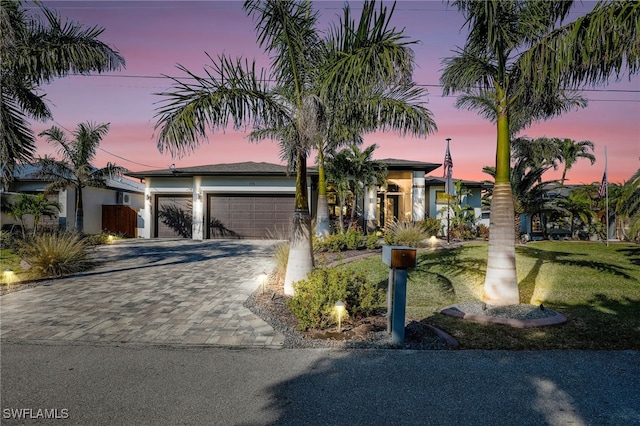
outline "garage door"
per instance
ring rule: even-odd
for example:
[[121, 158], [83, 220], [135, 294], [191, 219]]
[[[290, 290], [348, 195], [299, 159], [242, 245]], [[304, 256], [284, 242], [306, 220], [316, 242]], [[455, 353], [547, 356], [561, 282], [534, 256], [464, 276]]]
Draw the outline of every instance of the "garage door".
[[165, 195], [159, 195], [156, 199], [155, 219], [156, 223], [155, 230], [156, 237], [161, 238], [192, 238], [192, 197], [176, 195], [175, 196]]
[[293, 195], [256, 195], [217, 194], [209, 196], [209, 227], [208, 238], [231, 238], [235, 237], [246, 238], [269, 238], [271, 233], [289, 235], [290, 223], [294, 210], [295, 200]]

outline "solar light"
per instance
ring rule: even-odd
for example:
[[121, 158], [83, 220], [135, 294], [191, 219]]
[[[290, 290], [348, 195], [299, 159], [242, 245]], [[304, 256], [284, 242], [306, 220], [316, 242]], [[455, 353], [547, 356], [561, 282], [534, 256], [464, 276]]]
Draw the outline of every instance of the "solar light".
[[342, 301], [339, 301], [335, 303], [335, 307], [337, 315], [338, 321], [338, 332], [341, 332], [341, 326], [342, 318], [346, 310], [345, 305]]

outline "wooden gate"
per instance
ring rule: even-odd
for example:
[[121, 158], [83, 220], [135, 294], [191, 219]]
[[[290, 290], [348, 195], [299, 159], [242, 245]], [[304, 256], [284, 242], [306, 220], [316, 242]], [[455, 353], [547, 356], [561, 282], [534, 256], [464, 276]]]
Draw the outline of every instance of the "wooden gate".
[[119, 234], [129, 238], [137, 238], [137, 214], [135, 210], [128, 206], [122, 205], [102, 205], [102, 228], [104, 232]]

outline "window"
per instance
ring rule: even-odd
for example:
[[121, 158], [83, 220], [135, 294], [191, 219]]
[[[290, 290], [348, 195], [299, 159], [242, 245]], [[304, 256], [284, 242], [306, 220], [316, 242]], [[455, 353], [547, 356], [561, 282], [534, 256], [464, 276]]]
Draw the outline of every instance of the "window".
[[541, 233], [542, 231], [542, 225], [540, 215], [539, 213], [532, 215], [531, 222], [531, 232], [536, 233]]

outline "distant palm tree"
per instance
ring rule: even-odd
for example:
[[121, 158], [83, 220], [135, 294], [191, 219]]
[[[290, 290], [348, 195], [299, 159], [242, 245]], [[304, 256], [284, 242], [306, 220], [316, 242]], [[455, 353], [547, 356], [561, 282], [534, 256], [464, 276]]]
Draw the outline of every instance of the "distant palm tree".
[[[305, 278], [313, 267], [311, 220], [308, 208], [306, 160], [311, 149], [323, 146], [323, 138], [335, 135], [326, 128], [332, 117], [340, 117], [324, 102], [334, 94], [342, 94], [341, 99], [365, 99], [358, 93], [362, 81], [368, 83], [377, 78], [385, 87], [395, 79], [406, 82], [406, 56], [411, 53], [404, 47], [402, 32], [388, 29], [389, 14], [384, 7], [377, 14], [373, 2], [364, 2], [361, 22], [356, 34], [351, 34], [351, 13], [348, 4], [344, 10], [344, 18], [335, 29], [337, 33], [344, 33], [345, 45], [326, 46], [316, 28], [317, 14], [308, 2], [282, 0], [254, 1], [244, 2], [244, 10], [255, 20], [258, 43], [271, 57], [270, 73], [240, 59], [233, 60], [223, 55], [214, 60], [205, 78], [200, 77], [179, 66], [187, 75], [185, 81], [175, 78], [173, 90], [158, 94], [166, 98], [157, 111], [158, 148], [174, 155], [182, 155], [195, 149], [207, 136], [207, 130], [224, 130], [231, 122], [235, 128], [252, 128], [251, 138], [255, 140], [274, 139], [280, 143], [281, 155], [296, 172], [295, 206], [285, 282], [285, 294], [293, 294], [293, 283]], [[354, 110], [353, 117], [361, 117], [366, 112], [380, 111], [382, 118], [388, 113], [380, 102], [376, 104], [364, 102], [365, 107]], [[423, 108], [421, 119], [431, 118]], [[378, 123], [377, 118], [364, 124]], [[330, 61], [327, 53], [335, 55]]]
[[42, 217], [45, 216], [50, 218], [55, 217], [60, 210], [61, 206], [59, 202], [52, 200], [48, 200], [44, 194], [31, 195], [31, 194], [21, 193], [15, 201], [10, 201], [8, 197], [3, 196], [2, 205], [2, 211], [6, 213], [9, 217], [20, 222], [23, 239], [26, 239], [26, 227], [25, 216], [29, 215], [33, 216], [33, 235], [35, 236]]
[[496, 163], [494, 193], [491, 203], [491, 216], [488, 260], [483, 299], [489, 304], [506, 305], [519, 303], [519, 297], [515, 258], [514, 214], [510, 178], [510, 141], [517, 132], [537, 120], [550, 118], [577, 106], [584, 106], [586, 100], [565, 89], [576, 89], [586, 83], [596, 84], [607, 81], [609, 77], [627, 71], [633, 75], [640, 67], [640, 33], [637, 29], [640, 12], [640, 2], [598, 2], [591, 12], [563, 25], [573, 5], [573, 1], [532, 0], [512, 1], [490, 0], [459, 0], [452, 3], [464, 14], [469, 30], [465, 46], [453, 57], [444, 59], [445, 68], [441, 78], [444, 96], [458, 91], [464, 94], [458, 98], [457, 106], [477, 110], [484, 116], [497, 124]]
[[16, 0], [0, 0], [0, 61], [1, 65], [0, 82], [0, 182], [5, 188], [12, 179], [16, 163], [32, 162], [35, 152], [35, 140], [28, 119], [44, 120], [53, 117], [39, 86], [56, 78], [75, 73], [84, 74], [94, 72], [117, 70], [124, 66], [125, 62], [118, 52], [97, 39], [104, 30], [98, 27], [89, 27], [70, 21], [63, 22], [57, 14], [40, 3], [35, 1], [40, 15], [28, 15], [24, 7], [24, 1]]
[[46, 156], [39, 159], [36, 163], [39, 168], [37, 176], [51, 182], [45, 187], [46, 191], [55, 191], [71, 187], [75, 189], [76, 200], [75, 211], [75, 229], [79, 232], [83, 232], [84, 224], [83, 187], [105, 187], [107, 177], [118, 177], [128, 170], [111, 163], [102, 168], [96, 168], [91, 163], [94, 159], [98, 147], [102, 139], [108, 132], [109, 124], [81, 123], [73, 133], [74, 140], [70, 140], [64, 132], [55, 126], [40, 133], [39, 136], [45, 136], [48, 142], [52, 142], [58, 145], [61, 159]]
[[563, 139], [558, 139], [557, 143], [559, 150], [559, 158], [564, 165], [562, 175], [560, 182], [560, 186], [564, 186], [567, 171], [576, 163], [578, 159], [583, 158], [589, 159], [592, 165], [595, 163], [596, 159], [594, 155], [588, 151], [594, 151], [594, 143], [588, 140], [577, 142], [568, 138]]

